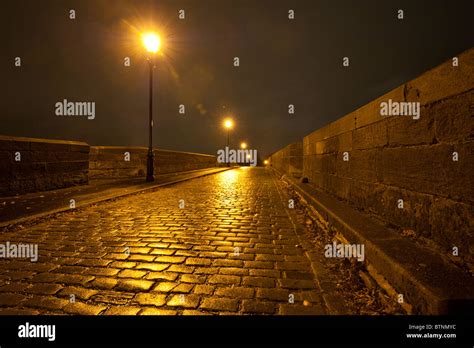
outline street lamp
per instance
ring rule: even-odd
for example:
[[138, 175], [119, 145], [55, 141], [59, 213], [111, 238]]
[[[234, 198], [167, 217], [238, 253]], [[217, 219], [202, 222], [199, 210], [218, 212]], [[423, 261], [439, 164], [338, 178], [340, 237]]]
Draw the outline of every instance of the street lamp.
[[149, 54], [147, 59], [149, 64], [149, 146], [147, 156], [147, 170], [146, 181], [150, 182], [154, 180], [154, 158], [152, 144], [152, 133], [153, 125], [152, 106], [153, 84], [154, 55], [159, 51], [161, 45], [161, 41], [158, 35], [154, 33], [150, 32], [142, 35], [142, 41], [144, 46], [146, 50]]
[[227, 147], [229, 147], [229, 135], [230, 129], [232, 129], [234, 124], [232, 120], [233, 119], [228, 118], [224, 120], [224, 126], [227, 130]]
[[[223, 125], [225, 129], [226, 127], [227, 133], [227, 148], [229, 148], [230, 142], [229, 137], [230, 129], [232, 129], [234, 124], [232, 119], [230, 118], [225, 118]], [[229, 163], [228, 161], [227, 166], [230, 166], [230, 162]]]
[[247, 148], [247, 144], [244, 142], [242, 142], [240, 146], [242, 150], [243, 149], [246, 149]]

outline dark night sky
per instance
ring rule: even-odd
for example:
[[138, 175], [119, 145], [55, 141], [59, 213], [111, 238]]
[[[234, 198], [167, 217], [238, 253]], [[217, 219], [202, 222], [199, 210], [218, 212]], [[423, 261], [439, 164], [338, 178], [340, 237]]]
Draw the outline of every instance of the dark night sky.
[[[226, 112], [234, 115], [237, 126], [231, 136], [234, 141], [246, 140], [264, 156], [339, 118], [408, 80], [473, 46], [474, 1], [455, 1], [307, 0], [189, 0], [185, 1], [59, 0], [3, 0], [0, 13], [1, 52], [0, 73], [2, 81], [0, 134], [85, 141], [93, 145], [116, 145], [147, 146], [148, 69], [136, 30], [148, 29], [153, 22], [167, 42], [155, 73], [155, 146], [167, 149], [212, 153], [223, 146], [225, 138], [221, 123]], [[96, 103], [96, 118], [56, 116], [54, 105], [65, 98], [71, 101], [92, 101]], [[405, 20], [399, 21], [396, 17], [398, 8], [405, 10]], [[342, 56], [350, 56], [350, 68], [342, 67]], [[178, 106], [181, 102], [186, 105], [186, 115], [178, 115]], [[288, 104], [295, 104], [296, 115], [288, 116]], [[186, 20], [178, 20], [178, 9], [186, 10]], [[13, 67], [16, 56], [22, 57], [22, 68]], [[288, 9], [295, 9], [295, 20], [288, 20]], [[76, 20], [69, 19], [69, 9], [76, 9]], [[234, 56], [240, 57], [240, 68], [233, 67]], [[123, 58], [131, 57], [131, 67], [124, 67]]]

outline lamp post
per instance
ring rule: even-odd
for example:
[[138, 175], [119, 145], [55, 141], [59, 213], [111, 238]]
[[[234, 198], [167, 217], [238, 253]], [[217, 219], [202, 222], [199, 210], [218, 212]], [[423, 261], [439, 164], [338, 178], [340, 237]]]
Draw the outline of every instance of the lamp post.
[[[243, 151], [244, 150], [247, 148], [247, 143], [245, 142], [241, 142], [240, 147]], [[244, 161], [239, 165], [244, 165], [245, 163], [245, 161]]]
[[232, 119], [228, 118], [224, 120], [224, 126], [227, 130], [227, 147], [231, 146], [230, 145], [230, 140], [229, 142], [230, 135], [229, 137], [230, 129], [234, 128], [233, 127], [233, 123]]
[[[230, 142], [230, 130], [233, 126], [233, 122], [232, 119], [228, 118], [226, 118], [223, 124], [227, 131], [227, 148], [229, 148]], [[227, 166], [230, 166], [230, 163], [227, 163]]]
[[160, 39], [158, 35], [154, 33], [147, 33], [142, 35], [142, 40], [145, 48], [149, 54], [147, 59], [149, 64], [149, 144], [147, 156], [147, 168], [146, 181], [150, 182], [154, 181], [154, 159], [152, 143], [153, 117], [152, 111], [153, 91], [153, 78], [154, 60], [154, 56], [158, 51], [160, 47], [161, 43]]

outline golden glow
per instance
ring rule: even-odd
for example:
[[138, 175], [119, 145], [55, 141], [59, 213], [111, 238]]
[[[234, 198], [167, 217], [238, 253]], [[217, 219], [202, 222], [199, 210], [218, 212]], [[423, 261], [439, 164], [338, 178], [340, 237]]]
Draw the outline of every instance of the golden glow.
[[221, 184], [222, 185], [226, 186], [235, 184], [238, 180], [238, 178], [239, 174], [237, 170], [229, 170], [219, 173], [218, 177]]
[[246, 149], [247, 148], [247, 144], [244, 142], [242, 142], [240, 146], [241, 146], [242, 149]]
[[161, 46], [161, 42], [160, 37], [156, 34], [152, 32], [148, 32], [150, 33], [146, 33], [142, 34], [142, 40], [143, 44], [147, 51], [153, 53], [157, 53], [159, 50]]
[[233, 123], [232, 119], [228, 118], [224, 120], [224, 127], [228, 129], [231, 129], [233, 127]]
[[264, 160], [264, 164], [266, 165], [270, 162], [268, 160]]

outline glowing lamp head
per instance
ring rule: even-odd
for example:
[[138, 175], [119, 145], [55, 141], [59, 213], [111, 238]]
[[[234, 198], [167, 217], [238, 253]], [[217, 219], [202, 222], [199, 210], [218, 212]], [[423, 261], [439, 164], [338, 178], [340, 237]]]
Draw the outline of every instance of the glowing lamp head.
[[246, 149], [247, 147], [247, 145], [244, 141], [243, 143], [242, 141], [241, 146], [242, 149]]
[[269, 161], [268, 160], [264, 160], [264, 164], [267, 165], [268, 165]]
[[230, 119], [226, 119], [224, 122], [224, 127], [228, 129], [231, 129], [233, 126], [233, 121]]
[[154, 33], [146, 33], [142, 35], [142, 41], [144, 46], [147, 51], [151, 53], [155, 53], [159, 51], [161, 45], [161, 41], [158, 35]]

